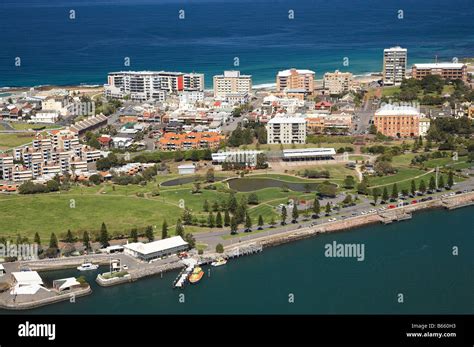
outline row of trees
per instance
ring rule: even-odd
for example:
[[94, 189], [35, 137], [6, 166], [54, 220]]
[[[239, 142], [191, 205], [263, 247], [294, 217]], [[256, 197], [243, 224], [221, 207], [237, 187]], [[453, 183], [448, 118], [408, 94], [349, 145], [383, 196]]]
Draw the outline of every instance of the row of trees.
[[[410, 190], [406, 189], [399, 191], [398, 186], [395, 182], [392, 187], [390, 195], [386, 186], [382, 189], [377, 187], [372, 189], [371, 194], [376, 205], [380, 197], [381, 199], [381, 203], [384, 203], [388, 201], [396, 201], [399, 197], [400, 192], [403, 196], [416, 195], [418, 191], [419, 193], [424, 194], [428, 191], [434, 191], [437, 189], [435, 177], [431, 176], [427, 187], [424, 179], [421, 179], [417, 187], [415, 180], [411, 180]], [[446, 184], [444, 178], [441, 174], [438, 181], [438, 188], [443, 188], [450, 189], [454, 184], [454, 177], [452, 172], [449, 172]]]

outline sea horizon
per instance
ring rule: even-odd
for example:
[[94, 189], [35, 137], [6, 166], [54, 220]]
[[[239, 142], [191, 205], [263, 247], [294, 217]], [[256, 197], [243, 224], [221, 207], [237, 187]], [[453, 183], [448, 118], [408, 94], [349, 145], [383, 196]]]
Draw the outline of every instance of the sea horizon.
[[[212, 87], [212, 76], [227, 70], [238, 70], [253, 75], [253, 85], [274, 83], [277, 71], [294, 67], [315, 70], [317, 79], [321, 79], [324, 73], [336, 70], [351, 72], [355, 75], [366, 75], [382, 71], [383, 49], [399, 45], [408, 49], [408, 64], [438, 61], [450, 61], [474, 56], [474, 35], [471, 22], [474, 12], [470, 0], [456, 0], [456, 7], [446, 0], [412, 2], [408, 0], [380, 2], [375, 0], [366, 0], [355, 6], [347, 6], [347, 0], [336, 0], [329, 3], [321, 0], [295, 1], [283, 0], [279, 1], [265, 0], [249, 1], [221, 0], [181, 1], [142, 1], [123, 0], [116, 2], [97, 0], [83, 1], [53, 0], [46, 3], [41, 0], [16, 1], [6, 0], [0, 4], [0, 27], [4, 36], [9, 38], [0, 53], [0, 86], [13, 88], [39, 86], [104, 85], [108, 72], [124, 70], [159, 70], [205, 73], [206, 88]], [[18, 18], [29, 23], [29, 27], [14, 25]], [[182, 8], [185, 12], [185, 18], [181, 20], [177, 17]], [[124, 66], [124, 58], [129, 58], [131, 66]], [[70, 19], [70, 10], [75, 11], [75, 19]], [[15, 58], [21, 58], [20, 66], [15, 65]], [[289, 11], [293, 11], [293, 19], [289, 19]], [[398, 18], [401, 9], [404, 17]]]

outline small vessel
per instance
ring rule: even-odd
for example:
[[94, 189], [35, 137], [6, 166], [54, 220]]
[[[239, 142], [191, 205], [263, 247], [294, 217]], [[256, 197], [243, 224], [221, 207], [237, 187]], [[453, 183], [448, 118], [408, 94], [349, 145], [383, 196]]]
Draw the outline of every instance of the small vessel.
[[200, 281], [202, 278], [204, 274], [204, 272], [201, 267], [196, 267], [193, 271], [189, 276], [189, 282], [192, 284], [194, 284]]
[[219, 257], [219, 258], [211, 263], [212, 264], [210, 265], [215, 267], [224, 265], [228, 262], [227, 261], [225, 258], [221, 257]]
[[95, 270], [99, 268], [99, 265], [88, 262], [89, 263], [84, 263], [76, 268], [78, 269], [76, 270], [82, 271]]

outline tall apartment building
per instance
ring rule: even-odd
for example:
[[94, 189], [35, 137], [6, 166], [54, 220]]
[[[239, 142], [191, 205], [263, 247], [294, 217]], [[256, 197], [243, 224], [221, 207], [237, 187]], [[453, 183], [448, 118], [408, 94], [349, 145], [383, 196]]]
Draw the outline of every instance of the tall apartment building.
[[276, 116], [270, 120], [267, 124], [267, 144], [304, 144], [306, 141], [306, 119], [302, 117], [298, 117]]
[[175, 72], [155, 71], [123, 71], [119, 72], [111, 72], [108, 76], [108, 83], [104, 85], [106, 97], [121, 98], [130, 95], [131, 100], [145, 101], [149, 100], [164, 101], [167, 93], [176, 93], [181, 91], [192, 90], [204, 91], [204, 74]]
[[398, 46], [396, 47], [384, 49], [383, 64], [383, 81], [384, 85], [399, 85], [402, 81], [406, 74], [407, 56], [407, 49]]
[[468, 80], [467, 65], [460, 63], [451, 63], [442, 63], [414, 64], [412, 67], [412, 77], [416, 79], [421, 79], [428, 75], [438, 75], [445, 79], [450, 80], [454, 80], [459, 79], [465, 82]]
[[301, 70], [292, 68], [284, 71], [279, 71], [276, 78], [276, 88], [278, 92], [281, 92], [291, 90], [299, 90], [303, 89], [309, 94], [313, 94], [315, 86], [314, 84], [315, 76], [315, 72], [310, 70]]
[[241, 75], [239, 71], [224, 71], [224, 75], [215, 75], [213, 79], [214, 97], [225, 98], [230, 96], [234, 97], [237, 95], [245, 96], [251, 93], [252, 85], [252, 75]]
[[408, 106], [397, 106], [388, 104], [382, 107], [375, 112], [374, 119], [374, 124], [378, 132], [379, 132], [386, 136], [403, 138], [420, 136], [420, 125], [419, 123], [422, 115], [417, 108]]
[[340, 94], [346, 92], [350, 90], [352, 86], [353, 74], [349, 72], [341, 72], [336, 69], [334, 73], [329, 72], [325, 73], [323, 81], [323, 88], [328, 91], [329, 94]]

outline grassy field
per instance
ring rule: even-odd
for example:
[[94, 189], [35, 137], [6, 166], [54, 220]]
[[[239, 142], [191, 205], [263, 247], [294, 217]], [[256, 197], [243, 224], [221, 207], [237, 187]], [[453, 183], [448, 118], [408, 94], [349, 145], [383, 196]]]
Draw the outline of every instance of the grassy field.
[[26, 144], [32, 141], [34, 136], [33, 132], [30, 133], [28, 132], [24, 133], [0, 133], [0, 150], [5, 150]]
[[392, 96], [396, 93], [399, 93], [400, 91], [400, 87], [398, 86], [395, 86], [391, 87], [386, 87], [382, 88], [382, 96], [384, 96], [388, 97]]
[[[151, 196], [150, 192], [158, 188], [158, 182], [152, 182], [144, 186], [133, 185], [123, 186], [108, 184], [90, 187], [75, 186], [68, 192], [28, 195], [0, 195], [0, 214], [2, 218], [2, 227], [0, 235], [13, 239], [19, 234], [32, 238], [37, 231], [43, 240], [48, 240], [52, 231], [62, 238], [69, 228], [76, 236], [81, 236], [85, 230], [93, 234], [98, 232], [103, 221], [107, 224], [110, 235], [128, 234], [132, 228], [140, 229], [152, 224], [158, 236], [161, 232], [161, 225], [166, 218], [172, 234], [177, 219], [182, 216], [183, 207], [189, 208], [198, 219], [207, 219], [208, 213], [203, 211], [203, 204], [206, 199], [211, 206], [215, 201], [220, 202], [229, 199], [228, 189], [226, 183], [214, 183], [219, 190], [210, 190], [202, 188], [199, 194], [192, 194], [193, 183], [172, 187], [159, 187], [160, 196]], [[278, 215], [273, 207], [289, 199], [305, 196], [304, 192], [285, 192], [279, 188], [267, 188], [256, 191], [260, 205], [249, 205], [249, 213], [256, 223], [259, 213], [267, 220]], [[197, 226], [185, 226], [187, 232], [202, 232], [210, 229]], [[280, 179], [307, 181], [312, 181], [290, 176], [277, 175]], [[237, 193], [236, 197], [239, 201], [243, 195], [248, 197], [249, 193]], [[159, 176], [156, 181], [161, 181], [173, 178]], [[314, 198], [314, 193], [305, 195]]]
[[[27, 123], [9, 122], [10, 126], [14, 128], [16, 130], [30, 130], [36, 128], [41, 128], [50, 129], [61, 128], [56, 125], [52, 124], [45, 124], [31, 123]], [[0, 130], [8, 130], [1, 123], [0, 125]]]

